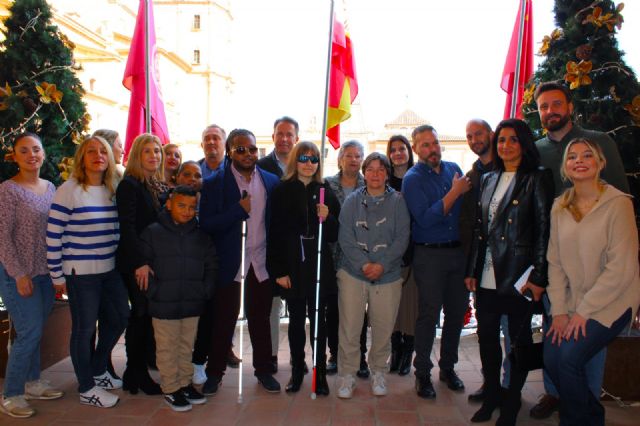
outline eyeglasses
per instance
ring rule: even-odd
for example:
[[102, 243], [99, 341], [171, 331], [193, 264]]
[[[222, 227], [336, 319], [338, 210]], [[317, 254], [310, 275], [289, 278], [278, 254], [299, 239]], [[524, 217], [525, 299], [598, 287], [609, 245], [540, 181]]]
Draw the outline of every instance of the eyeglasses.
[[242, 155], [248, 152], [251, 154], [256, 154], [258, 150], [258, 147], [254, 146], [246, 147], [242, 146], [238, 146], [231, 149], [231, 151]]
[[313, 164], [318, 164], [319, 162], [319, 158], [318, 156], [300, 155], [299, 157], [298, 155], [297, 161], [300, 163], [305, 163], [309, 161]]

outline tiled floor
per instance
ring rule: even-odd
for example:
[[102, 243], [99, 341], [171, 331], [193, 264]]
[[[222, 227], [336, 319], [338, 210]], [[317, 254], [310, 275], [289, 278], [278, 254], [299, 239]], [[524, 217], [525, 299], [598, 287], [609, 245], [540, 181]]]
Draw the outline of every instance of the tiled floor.
[[[283, 425], [287, 426], [310, 425], [439, 425], [467, 425], [471, 416], [478, 406], [467, 404], [467, 393], [454, 393], [436, 381], [437, 400], [428, 401], [418, 398], [413, 389], [413, 375], [402, 377], [391, 374], [387, 376], [389, 395], [385, 397], [372, 397], [368, 380], [358, 380], [354, 398], [350, 400], [339, 400], [335, 395], [335, 376], [329, 378], [332, 394], [328, 397], [310, 398], [310, 376], [306, 376], [303, 387], [298, 394], [268, 394], [257, 384], [249, 361], [243, 371], [243, 403], [238, 403], [238, 369], [228, 369], [218, 394], [209, 398], [207, 403], [186, 413], [175, 413], [165, 405], [161, 397], [133, 396], [121, 391], [116, 391], [121, 397], [119, 404], [112, 409], [100, 409], [79, 405], [75, 378], [70, 360], [68, 358], [44, 371], [43, 376], [66, 391], [65, 397], [57, 401], [33, 401], [38, 415], [26, 420], [12, 419], [0, 414], [0, 425], [67, 425], [96, 424], [121, 426], [162, 425]], [[481, 383], [480, 368], [476, 336], [462, 337], [457, 371], [465, 383], [468, 392], [475, 391]], [[523, 406], [518, 421], [518, 425], [555, 425], [559, 422], [556, 414], [546, 421], [537, 421], [529, 418], [528, 412], [542, 391], [541, 372], [535, 372], [530, 375], [523, 392]], [[640, 425], [640, 407], [622, 408], [607, 401], [607, 425]], [[280, 370], [276, 376], [284, 388], [290, 374], [286, 325], [281, 325]], [[124, 367], [124, 348], [121, 341], [113, 352], [116, 370], [121, 373]], [[250, 345], [245, 338], [245, 359], [251, 360]], [[432, 376], [437, 379], [437, 367]], [[434, 353], [438, 353], [439, 347], [437, 343]], [[309, 364], [311, 351], [307, 350]]]

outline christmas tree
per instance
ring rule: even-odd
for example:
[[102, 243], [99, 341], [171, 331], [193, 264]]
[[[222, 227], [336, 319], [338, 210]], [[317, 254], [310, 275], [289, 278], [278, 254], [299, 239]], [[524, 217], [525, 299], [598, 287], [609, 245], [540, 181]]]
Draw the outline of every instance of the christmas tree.
[[[571, 89], [574, 107], [574, 122], [586, 128], [606, 132], [617, 142], [627, 173], [631, 176], [640, 171], [640, 85], [633, 71], [623, 61], [624, 54], [617, 46], [616, 33], [623, 25], [623, 3], [615, 4], [610, 0], [556, 0], [554, 6], [556, 29], [542, 40], [542, 45], [538, 53], [546, 57], [535, 73], [524, 96], [523, 107], [525, 118], [538, 137], [542, 137], [543, 133], [533, 93], [538, 84], [549, 81], [565, 82]], [[634, 182], [630, 179], [633, 190]]]
[[73, 44], [51, 23], [52, 13], [45, 0], [16, 0], [10, 9], [11, 14], [4, 24], [3, 34], [6, 39], [0, 43], [0, 181], [10, 178], [16, 171], [15, 164], [11, 162], [11, 143], [16, 135], [25, 131], [36, 133], [41, 137], [46, 154], [46, 159], [41, 172], [42, 177], [58, 184], [68, 171], [64, 169], [75, 152], [76, 143], [80, 141], [87, 128], [89, 117], [82, 99], [84, 92], [80, 82], [75, 75], [75, 65], [72, 54]]

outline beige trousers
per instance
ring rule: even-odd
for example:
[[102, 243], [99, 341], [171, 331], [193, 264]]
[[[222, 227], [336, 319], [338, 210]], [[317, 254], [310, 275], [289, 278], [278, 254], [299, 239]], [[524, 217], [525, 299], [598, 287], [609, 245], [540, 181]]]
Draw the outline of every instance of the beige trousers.
[[388, 371], [387, 360], [390, 354], [390, 337], [393, 331], [402, 292], [402, 279], [386, 284], [373, 285], [352, 276], [343, 269], [339, 269], [337, 275], [339, 291], [338, 296], [339, 318], [339, 338], [338, 371], [339, 376], [354, 375], [359, 368], [360, 360], [360, 335], [362, 328], [365, 310], [368, 304], [369, 323], [371, 328], [371, 347], [368, 353], [368, 364], [373, 373], [380, 372], [384, 373]]
[[190, 317], [185, 319], [168, 320], [152, 318], [156, 347], [156, 361], [161, 381], [160, 385], [164, 394], [170, 394], [192, 383], [193, 367], [191, 361], [194, 344], [197, 331], [198, 317]]

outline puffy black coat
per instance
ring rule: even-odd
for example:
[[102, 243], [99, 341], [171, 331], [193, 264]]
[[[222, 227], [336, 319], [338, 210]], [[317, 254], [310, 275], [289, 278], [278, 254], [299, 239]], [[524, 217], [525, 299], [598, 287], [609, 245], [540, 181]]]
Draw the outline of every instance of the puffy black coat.
[[146, 294], [149, 301], [149, 314], [153, 317], [163, 319], [179, 319], [201, 315], [207, 300], [213, 293], [218, 266], [216, 252], [213, 242], [205, 232], [199, 229], [195, 218], [186, 224], [178, 225], [173, 222], [169, 213], [165, 209], [158, 217], [158, 221], [150, 225], [143, 231], [141, 238], [144, 244], [144, 257], [155, 274], [149, 278], [149, 287]]
[[[267, 269], [272, 280], [288, 275], [292, 284], [291, 289], [279, 289], [284, 298], [314, 297], [317, 268], [317, 239], [319, 227], [316, 205], [319, 201], [319, 191], [321, 184], [313, 182], [306, 186], [297, 179], [282, 181], [272, 192], [271, 219], [267, 245]], [[336, 242], [338, 235], [338, 220], [340, 205], [329, 185], [325, 183], [325, 203], [329, 209], [329, 214], [323, 223], [321, 273], [321, 295], [337, 293], [336, 272], [334, 266], [332, 252], [329, 247], [329, 243]], [[302, 262], [301, 236], [311, 236], [315, 236], [313, 243], [305, 253], [305, 258], [311, 261]]]
[[529, 281], [537, 286], [544, 287], [548, 286], [546, 252], [549, 238], [550, 222], [550, 213], [554, 194], [553, 177], [550, 169], [539, 169], [531, 172], [517, 172], [514, 183], [505, 194], [499, 205], [491, 227], [488, 224], [488, 216], [489, 204], [494, 193], [502, 172], [498, 170], [485, 174], [482, 179], [480, 199], [476, 216], [476, 224], [466, 276], [477, 278], [479, 286], [485, 259], [487, 243], [491, 251], [498, 294], [517, 296], [513, 285], [532, 264], [534, 268], [529, 277]]

